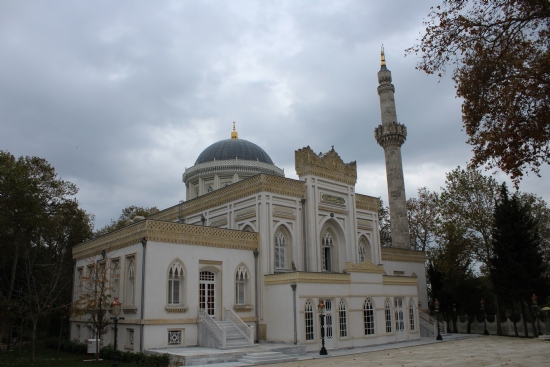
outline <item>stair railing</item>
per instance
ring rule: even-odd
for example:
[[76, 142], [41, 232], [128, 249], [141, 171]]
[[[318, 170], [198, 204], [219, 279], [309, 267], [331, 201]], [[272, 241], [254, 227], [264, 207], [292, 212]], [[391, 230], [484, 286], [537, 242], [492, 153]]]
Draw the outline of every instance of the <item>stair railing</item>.
[[208, 313], [205, 309], [199, 308], [199, 317], [198, 322], [203, 324], [210, 333], [218, 342], [221, 347], [225, 347], [227, 338], [226, 337], [226, 329], [219, 326]]
[[[431, 325], [433, 325], [434, 331], [434, 335], [437, 335], [437, 323], [438, 323], [437, 319], [431, 316], [425, 312], [419, 309], [418, 312], [421, 319], [427, 322]], [[443, 333], [447, 333], [447, 326], [445, 322], [441, 321], [439, 321], [440, 328], [440, 332]]]
[[245, 337], [248, 341], [250, 345], [254, 345], [254, 338], [253, 327], [248, 325], [232, 310], [224, 308], [224, 319], [227, 321], [231, 321], [236, 327]]

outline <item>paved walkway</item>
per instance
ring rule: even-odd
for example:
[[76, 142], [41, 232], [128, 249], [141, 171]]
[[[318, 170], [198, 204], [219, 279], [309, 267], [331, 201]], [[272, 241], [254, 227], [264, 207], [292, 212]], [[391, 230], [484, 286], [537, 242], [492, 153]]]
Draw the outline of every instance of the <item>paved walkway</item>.
[[[448, 336], [442, 341], [424, 338], [420, 340], [395, 344], [390, 344], [346, 350], [330, 351], [330, 357], [321, 357], [314, 353], [309, 353], [294, 362], [267, 365], [271, 367], [319, 367], [336, 366], [340, 367], [351, 366], [417, 367], [428, 367], [461, 366], [474, 367], [483, 366], [492, 367], [501, 366], [550, 367], [550, 341], [507, 337], [454, 334]], [[213, 364], [207, 366], [231, 367], [246, 366], [245, 364], [235, 362], [231, 363]]]
[[269, 365], [273, 367], [315, 367], [338, 366], [372, 366], [399, 367], [464, 366], [470, 367], [485, 366], [524, 366], [529, 367], [550, 366], [550, 341], [506, 337], [488, 336], [474, 338], [451, 340], [417, 346], [344, 355], [330, 357], [318, 358], [287, 363]]

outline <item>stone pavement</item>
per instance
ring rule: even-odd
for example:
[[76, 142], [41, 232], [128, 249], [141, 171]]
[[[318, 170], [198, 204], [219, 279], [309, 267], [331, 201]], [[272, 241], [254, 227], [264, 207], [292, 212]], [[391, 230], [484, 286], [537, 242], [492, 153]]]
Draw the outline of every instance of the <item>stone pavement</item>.
[[[299, 361], [277, 364], [271, 364], [270, 367], [308, 367], [347, 366], [424, 367], [465, 366], [469, 367], [488, 366], [517, 366], [536, 367], [541, 366], [550, 367], [550, 342], [536, 339], [527, 339], [510, 337], [484, 336], [472, 334], [455, 334], [446, 336], [443, 342], [425, 338], [415, 341], [345, 350], [329, 351], [330, 356], [321, 357], [316, 353], [309, 353], [305, 356], [299, 357]], [[233, 361], [233, 363], [213, 364], [208, 366], [230, 367], [245, 366], [247, 365]]]
[[529, 367], [550, 366], [550, 342], [536, 339], [528, 339], [508, 337], [486, 336], [473, 338], [452, 340], [410, 347], [375, 351], [329, 357], [317, 358], [287, 363], [270, 365], [270, 367], [315, 367], [338, 366], [368, 366], [403, 367], [460, 366], [474, 367], [483, 366], [524, 366]]

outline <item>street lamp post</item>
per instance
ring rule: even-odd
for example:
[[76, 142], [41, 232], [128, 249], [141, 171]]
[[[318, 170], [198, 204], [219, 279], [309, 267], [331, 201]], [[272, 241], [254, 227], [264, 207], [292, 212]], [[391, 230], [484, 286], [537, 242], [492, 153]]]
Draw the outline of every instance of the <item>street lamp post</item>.
[[481, 311], [483, 312], [484, 318], [484, 330], [483, 335], [489, 335], [489, 333], [486, 326], [486, 319], [485, 306], [485, 302], [482, 297], [481, 302]]
[[324, 327], [324, 323], [325, 313], [324, 315], [325, 307], [323, 300], [319, 300], [318, 309], [320, 319], [321, 337], [322, 347], [319, 353], [321, 355], [328, 355], [328, 353], [325, 347], [325, 339], [324, 341], [325, 334]]
[[115, 297], [113, 303], [111, 304], [112, 308], [112, 312], [114, 315], [114, 317], [110, 317], [112, 321], [113, 319], [115, 328], [114, 329], [114, 345], [113, 360], [112, 367], [118, 367], [117, 357], [118, 353], [117, 344], [117, 325], [119, 320], [123, 320], [125, 318], [123, 317], [118, 317], [120, 313], [121, 308], [121, 304], [118, 300], [118, 297]]
[[532, 301], [532, 305], [534, 313], [535, 318], [536, 318], [538, 329], [538, 335], [541, 335], [540, 322], [538, 316], [538, 298], [534, 292], [532, 298], [531, 296]]
[[442, 340], [442, 337], [440, 333], [439, 316], [439, 307], [440, 305], [438, 299], [436, 298], [434, 305], [435, 305], [435, 309], [437, 326], [438, 334], [436, 338], [436, 340]]

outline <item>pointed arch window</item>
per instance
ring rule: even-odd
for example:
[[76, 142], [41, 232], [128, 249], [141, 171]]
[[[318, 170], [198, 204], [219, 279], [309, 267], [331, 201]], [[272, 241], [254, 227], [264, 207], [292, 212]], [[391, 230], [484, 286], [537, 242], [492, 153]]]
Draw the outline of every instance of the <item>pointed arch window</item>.
[[168, 276], [168, 305], [179, 305], [183, 303], [183, 291], [184, 277], [185, 275], [183, 266], [180, 262], [176, 260], [171, 265], [169, 269]]
[[391, 304], [388, 298], [385, 302], [385, 317], [386, 333], [391, 333], [392, 331], [392, 323], [391, 314], [392, 316], [391, 308]]
[[344, 301], [345, 300], [340, 300], [339, 305], [339, 329], [340, 333], [339, 334], [341, 338], [347, 337], [348, 336], [347, 325], [347, 314], [346, 305]]
[[361, 262], [365, 261], [366, 257], [366, 252], [365, 248], [364, 243], [362, 240], [359, 244], [359, 262]]
[[334, 253], [333, 239], [331, 233], [327, 230], [322, 237], [321, 249], [322, 263], [322, 271], [333, 271], [333, 259]]
[[275, 239], [275, 269], [285, 269], [287, 266], [286, 256], [287, 252], [287, 242], [286, 237], [283, 231], [281, 230], [276, 232]]
[[370, 299], [367, 299], [364, 304], [364, 329], [365, 335], [374, 335], [375, 333], [374, 316], [374, 310], [372, 302]]
[[236, 272], [235, 295], [235, 301], [236, 305], [246, 305], [248, 298], [248, 290], [249, 274], [248, 270], [244, 264], [240, 264]]
[[311, 300], [307, 300], [306, 302], [305, 309], [305, 328], [306, 340], [312, 340], [314, 339], [314, 335], [313, 314], [313, 308]]
[[414, 303], [412, 297], [409, 303], [409, 314], [410, 330], [413, 331], [416, 329], [415, 326], [415, 318]]
[[120, 270], [119, 261], [120, 260], [116, 259], [111, 261], [112, 278], [113, 296], [114, 297], [119, 297], [120, 279]]
[[371, 250], [370, 244], [367, 239], [363, 236], [360, 240], [359, 245], [359, 261], [361, 262], [367, 260], [372, 261]]
[[129, 258], [128, 261], [127, 270], [126, 285], [125, 304], [128, 306], [135, 306], [135, 262], [133, 258]]

